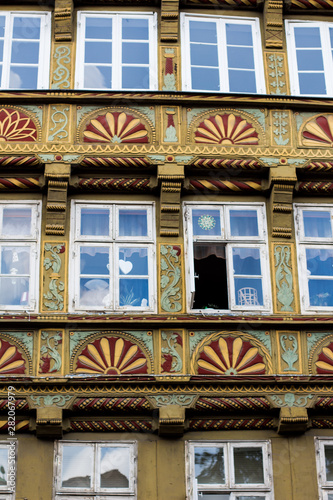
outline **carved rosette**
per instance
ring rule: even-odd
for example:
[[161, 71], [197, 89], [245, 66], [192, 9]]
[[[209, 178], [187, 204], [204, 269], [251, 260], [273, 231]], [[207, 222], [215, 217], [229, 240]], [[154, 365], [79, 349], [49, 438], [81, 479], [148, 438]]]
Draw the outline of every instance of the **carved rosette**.
[[226, 376], [243, 376], [262, 375], [272, 372], [272, 364], [270, 355], [264, 346], [258, 341], [249, 335], [245, 334], [240, 335], [236, 333], [216, 333], [209, 336], [200, 342], [193, 355], [191, 363], [192, 373], [203, 375]]
[[301, 130], [301, 145], [307, 147], [320, 147], [331, 148], [333, 145], [333, 115], [320, 115], [311, 119], [305, 123]]
[[182, 286], [183, 281], [181, 268], [182, 262], [181, 256], [182, 252], [182, 247], [179, 245], [160, 245], [160, 310], [164, 312], [174, 313], [182, 311], [183, 307], [183, 291]]
[[40, 128], [30, 115], [23, 108], [0, 108], [0, 143], [9, 142], [36, 142], [39, 137], [39, 130]]

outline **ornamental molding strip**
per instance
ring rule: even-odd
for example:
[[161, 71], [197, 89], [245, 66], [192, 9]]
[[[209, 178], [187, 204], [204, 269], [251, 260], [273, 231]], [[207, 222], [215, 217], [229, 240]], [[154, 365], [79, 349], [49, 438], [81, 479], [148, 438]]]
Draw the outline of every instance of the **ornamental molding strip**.
[[179, 0], [161, 0], [161, 16], [160, 37], [160, 41], [163, 43], [167, 42], [176, 43], [178, 42], [179, 24]]
[[127, 178], [123, 177], [119, 178], [79, 178], [74, 176], [72, 177], [71, 186], [72, 186], [78, 189], [93, 190], [102, 190], [113, 191], [120, 192], [118, 191], [141, 192], [147, 192], [151, 191], [152, 187], [152, 178]]
[[275, 48], [282, 49], [283, 45], [283, 0], [265, 0], [264, 5], [264, 42], [266, 48]]
[[184, 167], [175, 163], [171, 163], [167, 165], [158, 165], [157, 178], [161, 185], [160, 198], [160, 236], [170, 236], [177, 237], [180, 233], [180, 220], [181, 198], [181, 190], [185, 178]]
[[109, 157], [111, 158], [103, 157], [98, 158], [90, 157], [86, 157], [80, 162], [80, 166], [87, 167], [101, 167], [132, 168], [143, 168], [152, 167], [152, 163], [148, 158], [142, 157], [131, 157], [127, 158], [123, 157]]
[[73, 35], [73, 19], [74, 9], [73, 0], [55, 0], [54, 17], [54, 34], [56, 42], [72, 41]]
[[269, 178], [269, 183], [272, 188], [269, 203], [269, 215], [272, 231], [271, 235], [275, 238], [289, 239], [292, 237], [293, 221], [292, 211], [293, 193], [297, 180], [296, 167], [281, 165], [274, 169], [270, 169]]

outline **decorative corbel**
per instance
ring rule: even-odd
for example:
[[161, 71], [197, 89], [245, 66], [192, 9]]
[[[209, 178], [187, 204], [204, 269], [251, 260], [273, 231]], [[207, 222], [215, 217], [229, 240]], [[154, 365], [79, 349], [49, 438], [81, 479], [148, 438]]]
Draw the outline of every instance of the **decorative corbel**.
[[308, 415], [307, 408], [301, 407], [284, 407], [280, 409], [278, 428], [278, 434], [288, 433], [305, 432], [310, 426]]
[[54, 34], [56, 42], [72, 41], [73, 35], [73, 0], [55, 0], [54, 19]]
[[297, 182], [296, 167], [287, 165], [289, 166], [279, 166], [276, 168], [271, 168], [269, 182], [272, 188], [270, 199], [270, 217], [272, 236], [279, 238], [291, 238], [293, 225], [292, 216], [293, 191]]
[[161, 29], [160, 42], [171, 42], [178, 43], [179, 23], [179, 0], [162, 0], [161, 9]]
[[180, 406], [176, 404], [171, 404], [166, 406], [159, 408], [159, 413], [158, 432], [160, 436], [180, 437], [184, 434], [185, 426], [185, 407]]
[[283, 49], [283, 0], [266, 0], [264, 3], [264, 40], [266, 48], [270, 48]]
[[180, 202], [182, 185], [185, 177], [184, 172], [184, 166], [174, 163], [170, 163], [166, 165], [158, 165], [158, 179], [161, 183], [160, 210], [160, 236], [179, 236], [180, 228]]
[[45, 167], [45, 179], [47, 183], [48, 190], [47, 194], [46, 221], [45, 233], [55, 235], [65, 235], [65, 227], [67, 207], [67, 191], [70, 174], [70, 165], [56, 163], [58, 164], [47, 164]]
[[63, 432], [62, 419], [62, 409], [54, 407], [47, 407], [43, 408], [37, 408], [36, 429], [36, 433], [37, 437], [47, 437], [58, 438], [62, 437]]

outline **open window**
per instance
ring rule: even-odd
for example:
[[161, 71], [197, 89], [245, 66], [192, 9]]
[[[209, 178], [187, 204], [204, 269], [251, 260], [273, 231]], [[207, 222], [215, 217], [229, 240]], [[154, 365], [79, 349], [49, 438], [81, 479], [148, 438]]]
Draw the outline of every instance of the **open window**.
[[187, 232], [188, 272], [188, 281], [189, 285], [188, 303], [190, 308], [196, 310], [270, 310], [270, 293], [265, 211], [263, 204], [244, 205], [240, 204], [209, 204], [195, 205], [188, 202], [185, 206], [185, 215]]

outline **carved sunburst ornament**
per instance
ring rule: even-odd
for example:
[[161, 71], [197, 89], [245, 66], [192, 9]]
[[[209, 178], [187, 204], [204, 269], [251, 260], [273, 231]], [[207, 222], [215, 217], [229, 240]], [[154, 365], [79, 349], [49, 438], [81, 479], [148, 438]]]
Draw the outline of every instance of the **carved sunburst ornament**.
[[21, 374], [25, 373], [25, 361], [15, 345], [14, 346], [4, 340], [0, 340], [0, 375], [11, 374]]
[[303, 138], [302, 142], [304, 146], [319, 147], [317, 146], [323, 145], [327, 147], [333, 147], [333, 115], [328, 115], [326, 116], [320, 116], [308, 122], [305, 126], [302, 134]]
[[208, 345], [204, 346], [197, 363], [199, 374], [226, 375], [232, 376], [241, 375], [254, 375], [264, 374], [266, 370], [265, 365], [257, 347], [252, 346], [250, 342], [244, 341], [240, 338], [227, 337], [229, 338], [220, 338]]
[[199, 126], [195, 132], [195, 143], [219, 144], [225, 146], [230, 145], [254, 145], [258, 144], [258, 134], [253, 126], [240, 116], [236, 116], [233, 114], [227, 114], [221, 115], [217, 114], [217, 115], [209, 117], [199, 124]]
[[37, 130], [35, 125], [32, 119], [20, 111], [12, 109], [6, 109], [2, 108], [4, 109], [0, 109], [0, 142], [35, 142], [37, 139]]
[[86, 347], [78, 357], [77, 362], [76, 373], [90, 373], [110, 375], [129, 374], [143, 374], [147, 373], [147, 360], [141, 349], [135, 344], [127, 340], [121, 338], [109, 337], [104, 337], [87, 345]]
[[144, 125], [139, 118], [136, 118], [123, 112], [109, 112], [104, 115], [97, 116], [96, 118], [91, 120], [86, 127], [85, 131], [83, 132], [84, 142], [120, 143], [148, 143], [148, 133]]
[[332, 374], [333, 372], [333, 343], [330, 343], [328, 346], [324, 347], [318, 356], [318, 360], [314, 363], [317, 369], [317, 373], [320, 374]]

